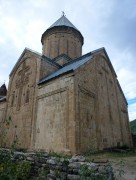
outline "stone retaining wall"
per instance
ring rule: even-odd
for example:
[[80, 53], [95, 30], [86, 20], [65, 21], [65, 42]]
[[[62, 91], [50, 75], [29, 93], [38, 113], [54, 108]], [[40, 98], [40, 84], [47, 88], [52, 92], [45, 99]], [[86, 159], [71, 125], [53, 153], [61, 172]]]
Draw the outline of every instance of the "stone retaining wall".
[[12, 153], [11, 154], [11, 158], [13, 162], [29, 162], [31, 166], [30, 175], [30, 179], [38, 180], [36, 179], [49, 180], [90, 180], [113, 180], [114, 178], [113, 171], [111, 166], [109, 162], [103, 161], [100, 162], [96, 161], [90, 162], [86, 161], [85, 157], [83, 156], [74, 156], [71, 158], [66, 157], [66, 156], [51, 155], [48, 153], [44, 152], [32, 152], [26, 153], [17, 151], [11, 152], [10, 150], [6, 149], [0, 149], [0, 153], [1, 155], [6, 157], [8, 153]]

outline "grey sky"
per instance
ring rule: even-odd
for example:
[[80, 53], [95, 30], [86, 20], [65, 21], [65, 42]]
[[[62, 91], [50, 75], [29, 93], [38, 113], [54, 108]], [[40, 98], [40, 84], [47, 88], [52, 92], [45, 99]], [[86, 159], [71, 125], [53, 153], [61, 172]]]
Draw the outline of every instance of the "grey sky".
[[0, 69], [0, 85], [6, 80], [6, 84], [8, 84], [8, 76], [14, 65], [18, 59], [25, 47], [27, 47], [39, 52], [41, 52], [41, 36], [43, 32], [61, 16], [61, 12], [64, 11], [67, 17], [80, 31], [84, 37], [83, 55], [84, 54], [93, 50], [101, 47], [105, 47], [113, 65], [118, 76], [118, 78], [126, 97], [129, 103], [129, 112], [130, 120], [136, 119], [136, 83], [135, 79], [136, 75], [136, 65], [135, 61], [136, 53], [136, 38], [135, 34], [136, 30], [136, 0], [121, 0], [123, 1], [115, 0], [86, 0], [82, 1], [76, 0], [71, 0], [67, 1], [61, 0], [20, 0], [22, 1], [14, 0], [0, 0], [0, 55], [1, 53], [0, 62], [1, 62]]

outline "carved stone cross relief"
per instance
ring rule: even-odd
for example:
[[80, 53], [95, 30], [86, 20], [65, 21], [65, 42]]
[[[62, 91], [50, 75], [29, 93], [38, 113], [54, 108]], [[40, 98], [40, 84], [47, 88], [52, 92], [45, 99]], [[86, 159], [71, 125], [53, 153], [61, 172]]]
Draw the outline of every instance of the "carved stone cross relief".
[[26, 72], [28, 72], [30, 68], [31, 67], [27, 66], [26, 65], [25, 61], [24, 61], [22, 69], [18, 72], [19, 79], [16, 81], [16, 88], [19, 89], [18, 97], [17, 102], [17, 110], [19, 110], [21, 105], [21, 101], [23, 89], [23, 86], [27, 84], [29, 81], [29, 74], [26, 75]]

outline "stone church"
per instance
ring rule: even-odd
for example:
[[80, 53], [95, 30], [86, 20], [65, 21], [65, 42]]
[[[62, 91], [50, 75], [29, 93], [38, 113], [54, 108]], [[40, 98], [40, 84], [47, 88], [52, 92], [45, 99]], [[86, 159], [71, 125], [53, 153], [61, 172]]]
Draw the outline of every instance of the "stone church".
[[82, 153], [92, 148], [92, 146], [100, 150], [124, 145], [132, 146], [128, 117], [127, 102], [117, 79], [116, 73], [106, 52], [105, 48], [101, 48], [82, 55], [82, 47], [84, 43], [84, 39], [80, 31], [63, 15], [43, 33], [41, 38], [42, 48], [42, 54], [36, 52], [30, 49], [25, 48], [12, 70], [10, 74], [9, 84], [7, 92], [5, 85], [1, 86], [0, 91], [0, 131], [1, 135], [5, 140], [4, 146], [1, 139], [1, 146], [11, 147], [14, 142], [18, 140], [17, 147], [23, 149], [51, 151], [70, 153]]

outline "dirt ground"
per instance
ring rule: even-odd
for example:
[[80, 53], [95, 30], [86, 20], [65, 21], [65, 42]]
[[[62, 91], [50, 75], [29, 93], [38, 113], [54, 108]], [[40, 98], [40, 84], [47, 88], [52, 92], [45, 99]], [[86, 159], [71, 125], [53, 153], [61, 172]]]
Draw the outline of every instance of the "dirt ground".
[[87, 157], [87, 159], [91, 161], [91, 160], [106, 161], [108, 160], [112, 166], [113, 168], [116, 179], [117, 180], [136, 180], [136, 152], [134, 153], [127, 154], [113, 153], [107, 153], [92, 155]]
[[[111, 163], [113, 168], [116, 173], [115, 173], [118, 180], [136, 180], [136, 156], [132, 157], [125, 157], [111, 158], [109, 159]], [[119, 174], [119, 173], [121, 173], [121, 178]]]

